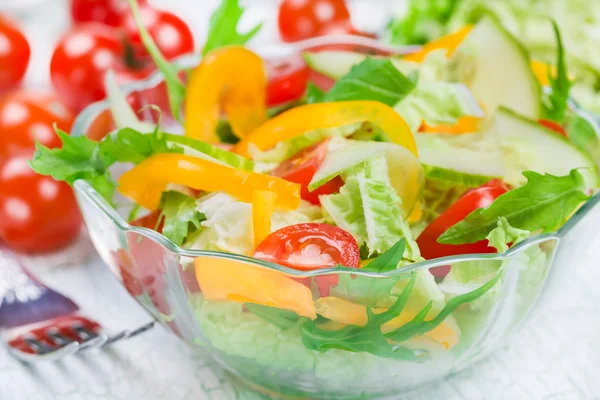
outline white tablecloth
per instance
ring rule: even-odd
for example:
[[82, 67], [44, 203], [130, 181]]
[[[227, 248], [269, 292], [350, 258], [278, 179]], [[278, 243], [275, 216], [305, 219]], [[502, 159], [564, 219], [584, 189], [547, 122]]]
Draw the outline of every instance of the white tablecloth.
[[[501, 399], [551, 399], [555, 400], [600, 399], [600, 311], [600, 267], [600, 243], [596, 242], [596, 253], [586, 263], [573, 267], [574, 280], [566, 282], [543, 311], [526, 325], [510, 347], [501, 348], [496, 354], [473, 367], [441, 382], [429, 386], [420, 392], [407, 395], [398, 394], [397, 399], [423, 400], [428, 399], [460, 400]], [[259, 399], [263, 397], [233, 383], [213, 369], [208, 361], [199, 358], [177, 339], [159, 327], [139, 337], [122, 343], [102, 353], [91, 353], [67, 359], [59, 363], [31, 367], [17, 362], [0, 345], [0, 400], [112, 400]], [[92, 316], [112, 330], [137, 327], [150, 319], [116, 282], [98, 259], [94, 257], [88, 264], [55, 270], [37, 268], [38, 275], [46, 282], [73, 298]], [[48, 63], [55, 40], [68, 25], [66, 1], [47, 0], [44, 4], [28, 15], [26, 29], [33, 43], [32, 67], [28, 74], [28, 85], [33, 86], [47, 85]], [[204, 34], [206, 19], [216, 0], [163, 0], [153, 2], [174, 8], [190, 22], [200, 42]], [[379, 23], [394, 1], [353, 1], [353, 7], [359, 8], [358, 19], [365, 25]], [[270, 40], [276, 27], [272, 13], [274, 0], [252, 0], [249, 20], [270, 14], [261, 40]], [[5, 2], [22, 0], [0, 0], [0, 6]], [[375, 4], [383, 7], [378, 12]]]

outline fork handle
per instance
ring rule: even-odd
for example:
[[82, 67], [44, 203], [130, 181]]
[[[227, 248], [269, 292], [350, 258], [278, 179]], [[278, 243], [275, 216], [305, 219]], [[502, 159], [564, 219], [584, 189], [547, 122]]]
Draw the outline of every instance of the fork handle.
[[71, 314], [78, 311], [78, 307], [72, 300], [49, 288], [34, 277], [24, 266], [15, 254], [4, 248], [0, 247], [0, 328], [12, 328]]

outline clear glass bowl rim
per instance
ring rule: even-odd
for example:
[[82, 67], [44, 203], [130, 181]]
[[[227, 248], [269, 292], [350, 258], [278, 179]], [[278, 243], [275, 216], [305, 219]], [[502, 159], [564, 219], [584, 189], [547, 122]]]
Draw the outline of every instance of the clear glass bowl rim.
[[[251, 257], [232, 253], [214, 251], [185, 249], [175, 244], [161, 234], [151, 229], [130, 225], [116, 212], [96, 190], [83, 180], [78, 180], [74, 182], [74, 189], [89, 200], [123, 232], [131, 232], [147, 237], [176, 255], [193, 258], [200, 257], [212, 257], [236, 260], [283, 273], [292, 276], [301, 278], [335, 274], [347, 274], [377, 278], [388, 278], [414, 271], [447, 265], [464, 261], [495, 260], [501, 261], [510, 258], [532, 246], [551, 240], [558, 241], [576, 226], [600, 201], [600, 192], [593, 195], [578, 209], [560, 229], [555, 232], [533, 236], [512, 247], [503, 253], [489, 254], [475, 254], [450, 256], [414, 263], [401, 268], [382, 273], [366, 271], [360, 269], [340, 267], [303, 271], [297, 270]], [[109, 101], [105, 99], [89, 105], [79, 113], [73, 125], [72, 135], [83, 135], [98, 115], [109, 108]], [[165, 79], [161, 72], [157, 71], [144, 79], [131, 82], [120, 87], [124, 94], [129, 94], [133, 92], [147, 90], [155, 87]], [[199, 58], [198, 54], [188, 54], [177, 59], [173, 62], [183, 69], [197, 65]], [[419, 47], [413, 46], [382, 46], [387, 50], [391, 50], [398, 54], [414, 52]], [[357, 37], [346, 37], [342, 35], [328, 37], [328, 41], [336, 43], [345, 38], [347, 42], [354, 42]], [[323, 44], [314, 41], [306, 44], [299, 43], [306, 48]], [[382, 47], [367, 40], [364, 45]], [[268, 46], [262, 46], [256, 50], [260, 53]], [[283, 48], [283, 45], [273, 45], [272, 49]]]

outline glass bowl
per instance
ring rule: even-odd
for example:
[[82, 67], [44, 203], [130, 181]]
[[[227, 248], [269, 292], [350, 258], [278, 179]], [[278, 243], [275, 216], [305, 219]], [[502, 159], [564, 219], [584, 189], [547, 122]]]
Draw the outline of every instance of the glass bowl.
[[[499, 254], [453, 256], [418, 263], [384, 273], [375, 273], [341, 267], [303, 272], [244, 256], [220, 252], [189, 250], [177, 246], [155, 231], [131, 225], [85, 182], [75, 181], [75, 190], [90, 237], [100, 256], [131, 295], [158, 321], [195, 350], [212, 359], [233, 376], [261, 391], [291, 397], [336, 399], [392, 397], [466, 368], [509, 341], [519, 339], [514, 334], [534, 309], [539, 308], [544, 296], [552, 296], [574, 265], [584, 260], [591, 250], [600, 222], [600, 194], [593, 195], [556, 233], [534, 236]], [[74, 125], [73, 134], [100, 137], [110, 130], [113, 124], [108, 103], [103, 101], [91, 105], [80, 114]], [[128, 85], [123, 90], [139, 104], [165, 102], [166, 94], [162, 76], [157, 73], [145, 80]], [[468, 284], [435, 280], [426, 270], [449, 265], [457, 276], [478, 268], [491, 272]], [[412, 281], [414, 288], [400, 314], [373, 330], [378, 313], [393, 304], [397, 305]], [[455, 303], [457, 298], [484, 286], [489, 289], [485, 294], [446, 313], [442, 308]], [[198, 58], [189, 56], [179, 60], [183, 67], [193, 66]], [[320, 290], [321, 285], [338, 284], [329, 290]]]

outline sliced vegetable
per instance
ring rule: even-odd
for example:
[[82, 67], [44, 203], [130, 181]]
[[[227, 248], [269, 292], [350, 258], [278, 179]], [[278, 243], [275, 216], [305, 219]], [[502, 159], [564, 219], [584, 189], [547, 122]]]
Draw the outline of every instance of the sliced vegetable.
[[153, 210], [158, 206], [161, 194], [166, 188], [169, 183], [185, 185], [198, 190], [215, 191], [222, 190], [248, 203], [252, 200], [252, 193], [256, 190], [269, 190], [277, 193], [276, 206], [283, 209], [294, 210], [300, 205], [299, 185], [278, 178], [252, 172], [241, 171], [206, 160], [190, 156], [178, 154], [158, 154], [148, 158], [121, 176], [119, 180], [119, 191], [123, 194], [146, 208]]
[[427, 55], [436, 50], [443, 49], [447, 50], [446, 55], [448, 57], [452, 56], [454, 52], [471, 32], [473, 30], [473, 26], [469, 25], [465, 25], [464, 27], [457, 31], [426, 43], [420, 51], [407, 55], [402, 58], [406, 61], [417, 62], [421, 62], [425, 59]]
[[345, 101], [343, 102], [310, 104], [297, 107], [287, 111], [267, 121], [238, 143], [235, 148], [238, 154], [245, 156], [248, 154], [248, 146], [252, 143], [260, 149], [265, 150], [274, 147], [278, 142], [296, 137], [310, 130], [332, 128], [359, 122], [370, 121], [379, 127], [384, 133], [387, 139], [406, 148], [416, 156], [417, 152], [413, 136], [405, 121], [390, 107], [376, 101]]
[[277, 194], [273, 192], [265, 190], [255, 190], [252, 195], [252, 210], [253, 224], [254, 242], [256, 248], [271, 232], [271, 217], [274, 210]]
[[258, 55], [240, 46], [232, 46], [215, 50], [205, 56], [200, 64], [190, 74], [185, 103], [185, 134], [199, 140], [210, 142], [217, 142], [216, 129], [221, 110], [226, 112], [234, 133], [241, 138], [246, 136], [267, 119], [266, 105], [266, 84], [267, 80], [263, 61]]

